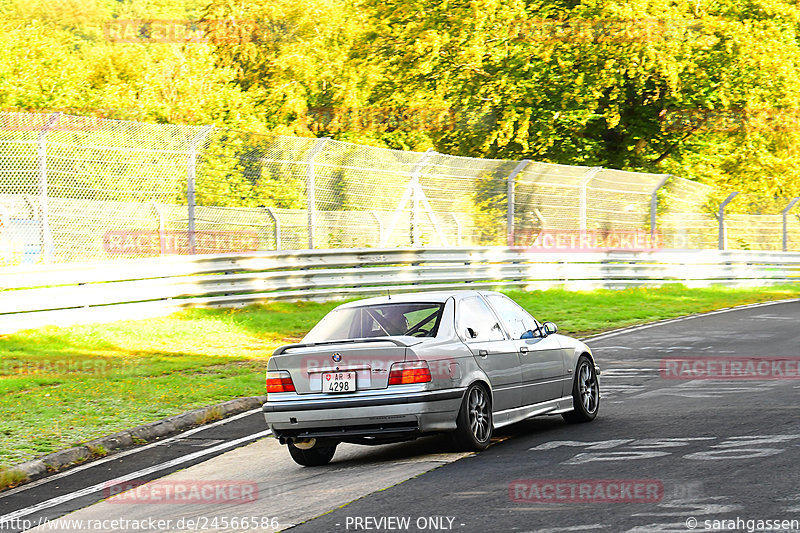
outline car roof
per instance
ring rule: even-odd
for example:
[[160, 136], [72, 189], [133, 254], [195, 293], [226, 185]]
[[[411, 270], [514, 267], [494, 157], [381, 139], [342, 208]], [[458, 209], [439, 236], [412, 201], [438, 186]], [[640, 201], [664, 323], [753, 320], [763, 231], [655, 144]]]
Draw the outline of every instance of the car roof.
[[450, 298], [459, 299], [480, 294], [498, 294], [493, 291], [461, 290], [452, 290], [448, 291], [433, 291], [411, 292], [392, 294], [385, 296], [373, 297], [346, 303], [336, 307], [341, 308], [359, 307], [367, 305], [376, 305], [394, 303], [408, 303], [419, 302], [442, 303], [446, 302]]

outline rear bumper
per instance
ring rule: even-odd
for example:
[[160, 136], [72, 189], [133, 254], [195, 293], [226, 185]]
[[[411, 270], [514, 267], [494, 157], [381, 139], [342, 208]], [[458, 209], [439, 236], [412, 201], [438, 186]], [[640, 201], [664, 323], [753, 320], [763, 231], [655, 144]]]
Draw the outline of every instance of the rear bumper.
[[390, 394], [370, 394], [346, 396], [315, 395], [311, 398], [293, 394], [285, 398], [269, 399], [263, 408], [265, 419], [276, 438], [326, 438], [339, 439], [371, 437], [382, 438], [412, 437], [422, 433], [453, 430], [456, 426], [456, 420], [465, 389], [458, 388], [435, 391], [394, 391]]

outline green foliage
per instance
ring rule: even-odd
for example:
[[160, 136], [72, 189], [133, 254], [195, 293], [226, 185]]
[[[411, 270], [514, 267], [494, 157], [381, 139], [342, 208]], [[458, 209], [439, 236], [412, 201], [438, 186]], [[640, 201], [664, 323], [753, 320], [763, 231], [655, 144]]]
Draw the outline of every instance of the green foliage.
[[[593, 0], [578, 3], [562, 0], [256, 0], [252, 1], [198, 0], [176, 3], [163, 0], [24, 0], [0, 0], [0, 106], [6, 110], [53, 110], [162, 123], [212, 124], [240, 131], [333, 138], [373, 145], [483, 157], [533, 160], [674, 174], [718, 186], [772, 197], [800, 196], [800, 168], [796, 164], [800, 133], [800, 47], [797, 34], [800, 6], [787, 0], [722, 0], [708, 4], [689, 0]], [[225, 189], [253, 205], [295, 206], [301, 199], [289, 192], [298, 184], [282, 178], [287, 168], [247, 166], [248, 139], [210, 155], [206, 162], [220, 178], [208, 194], [221, 197]], [[331, 197], [321, 199], [320, 209], [357, 207], [357, 174], [323, 176]], [[153, 36], [164, 21], [193, 34], [163, 43]], [[484, 214], [493, 209], [479, 193], [477, 210]]]
[[75, 0], [45, 1], [2, 0], [0, 8], [5, 15], [0, 22], [0, 43], [6, 53], [0, 58], [0, 103], [4, 110], [28, 110], [61, 111], [112, 118], [159, 122], [259, 127], [249, 115], [252, 107], [239, 87], [229, 83], [233, 72], [224, 68], [210, 68], [214, 63], [213, 47], [203, 42], [164, 42], [138, 34], [148, 20], [159, 20], [173, 29], [185, 27], [187, 22], [199, 18], [203, 1], [188, 1], [185, 5], [156, 1], [116, 2], [99, 0], [79, 1]]
[[476, 229], [480, 232], [476, 239], [480, 243], [486, 245], [506, 245], [506, 227], [508, 204], [507, 181], [506, 177], [508, 173], [503, 174], [497, 173], [491, 174], [487, 173], [481, 176], [476, 183], [473, 201], [473, 217]]
[[322, 137], [328, 132], [313, 120], [318, 112], [344, 105], [357, 106], [365, 97], [363, 90], [372, 67], [356, 70], [350, 58], [350, 51], [355, 47], [367, 23], [362, 11], [345, 0], [263, 0], [235, 3], [222, 0], [211, 0], [203, 17], [209, 37], [215, 48], [217, 66], [234, 69], [236, 85], [250, 94], [257, 103], [266, 126], [275, 133], [309, 135], [314, 131]]
[[[798, 78], [798, 46], [795, 29], [800, 10], [791, 2], [741, 2], [730, 0], [703, 6], [694, 2], [560, 2], [551, 0], [504, 2], [485, 0], [445, 2], [365, 0], [374, 13], [371, 42], [374, 55], [386, 64], [389, 73], [371, 95], [378, 101], [411, 101], [444, 102], [455, 109], [477, 111], [497, 119], [492, 129], [467, 128], [434, 137], [436, 148], [467, 155], [543, 160], [553, 162], [671, 173], [725, 186], [771, 194], [796, 195], [800, 189], [790, 153], [797, 140]], [[796, 121], [790, 128], [747, 120], [752, 115], [780, 116], [782, 110]], [[719, 121], [719, 112], [729, 112], [733, 120]], [[678, 120], [689, 115], [691, 119], [686, 125]]]
[[290, 162], [302, 157], [302, 153], [293, 152], [272, 135], [257, 135], [220, 129], [212, 137], [200, 155], [197, 175], [198, 205], [207, 205], [241, 207], [258, 207], [297, 208], [304, 205], [305, 181], [296, 163]]
[[0, 468], [0, 489], [14, 486], [23, 481], [27, 480], [27, 475], [20, 471], [16, 470], [8, 470], [4, 468]]

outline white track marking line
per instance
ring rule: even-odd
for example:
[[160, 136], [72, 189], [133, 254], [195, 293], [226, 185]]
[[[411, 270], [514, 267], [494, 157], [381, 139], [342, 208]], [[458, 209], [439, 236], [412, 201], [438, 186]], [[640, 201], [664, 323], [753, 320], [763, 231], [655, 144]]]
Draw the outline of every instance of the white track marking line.
[[270, 429], [193, 453], [156, 465], [152, 466], [100, 483], [58, 497], [0, 516], [0, 524], [35, 513], [102, 490], [110, 486], [139, 478], [166, 469], [170, 468], [219, 451], [234, 447], [246, 441], [256, 439], [270, 435]]
[[19, 493], [68, 476], [103, 464], [110, 461], [115, 460], [159, 446], [182, 439], [202, 431], [216, 427], [261, 412], [261, 408], [258, 408], [206, 425], [191, 429], [163, 440], [156, 441], [146, 445], [118, 453], [113, 453], [105, 457], [48, 477], [29, 483], [8, 491], [0, 492], [0, 500], [8, 496]]

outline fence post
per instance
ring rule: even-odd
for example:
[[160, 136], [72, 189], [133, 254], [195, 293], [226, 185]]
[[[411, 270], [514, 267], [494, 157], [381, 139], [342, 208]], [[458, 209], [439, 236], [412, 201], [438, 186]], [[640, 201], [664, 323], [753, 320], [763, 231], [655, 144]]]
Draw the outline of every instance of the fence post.
[[531, 161], [527, 159], [525, 159], [520, 161], [514, 169], [509, 175], [507, 179], [507, 237], [506, 241], [507, 246], [512, 247], [515, 245], [515, 195], [516, 179], [518, 175]]
[[190, 146], [187, 163], [187, 193], [188, 215], [187, 213], [188, 229], [189, 251], [192, 255], [196, 254], [195, 206], [196, 208], [195, 188], [197, 148], [204, 140], [213, 128], [213, 126], [208, 125], [201, 128], [192, 140]]
[[163, 212], [162, 210], [155, 201], [150, 201], [149, 204], [156, 214], [158, 219], [159, 229], [160, 256], [166, 255], [166, 245], [165, 224]]
[[274, 211], [271, 207], [266, 207], [265, 209], [272, 221], [274, 226], [274, 235], [275, 247], [276, 251], [281, 249], [281, 231], [280, 222], [277, 216]]
[[671, 176], [670, 174], [665, 174], [659, 182], [653, 189], [651, 193], [650, 212], [650, 237], [651, 235], [650, 247], [655, 249], [655, 234], [657, 222], [657, 208], [658, 200], [657, 193], [666, 183]]
[[726, 245], [724, 221], [724, 210], [728, 203], [733, 200], [735, 196], [739, 195], [739, 191], [730, 193], [728, 197], [720, 204], [718, 214], [719, 233], [718, 240], [718, 250], [724, 250]]
[[587, 228], [587, 187], [589, 182], [598, 172], [602, 170], [602, 167], [591, 167], [583, 177], [580, 184], [579, 224], [581, 232], [586, 232]]
[[31, 219], [38, 219], [40, 215], [40, 210], [37, 206], [35, 201], [33, 200], [33, 196], [28, 194], [22, 195], [24, 200], [28, 205], [30, 207]]
[[419, 187], [419, 179], [422, 171], [426, 165], [429, 158], [436, 153], [431, 147], [425, 152], [415, 165], [411, 173], [411, 179], [409, 185], [411, 192], [411, 210], [410, 233], [411, 246], [417, 245], [419, 230], [418, 215], [420, 199], [418, 191]]
[[378, 230], [378, 244], [380, 247], [380, 245], [383, 241], [383, 224], [377, 212], [375, 211], [370, 211], [370, 212], [375, 219], [377, 224]]
[[782, 249], [784, 252], [788, 250], [787, 218], [788, 213], [800, 199], [800, 197], [794, 197], [786, 207], [782, 211]]
[[59, 112], [50, 115], [38, 136], [38, 145], [37, 149], [40, 187], [40, 212], [41, 216], [40, 227], [40, 237], [42, 258], [46, 264], [52, 263], [53, 245], [52, 234], [49, 221], [48, 186], [46, 137], [49, 131], [58, 120], [63, 113]]
[[453, 219], [454, 222], [456, 227], [456, 235], [457, 239], [456, 244], [457, 246], [461, 246], [462, 236], [462, 226], [456, 215], [456, 214], [451, 212], [450, 214]]
[[307, 169], [307, 207], [308, 249], [315, 249], [314, 239], [316, 226], [316, 198], [314, 158], [323, 148], [330, 139], [329, 137], [324, 137], [317, 140], [306, 157]]

